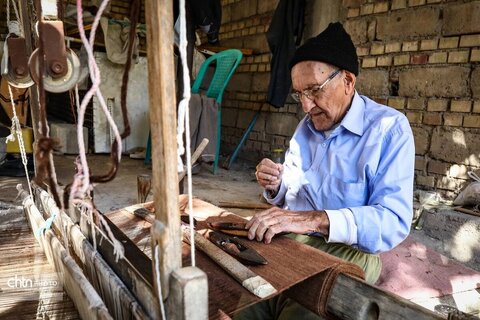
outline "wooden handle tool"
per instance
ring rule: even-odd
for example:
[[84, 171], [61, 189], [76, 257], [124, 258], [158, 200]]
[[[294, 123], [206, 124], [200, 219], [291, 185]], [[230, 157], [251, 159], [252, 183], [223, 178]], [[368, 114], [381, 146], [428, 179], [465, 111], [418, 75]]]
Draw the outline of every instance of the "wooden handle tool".
[[[260, 276], [256, 274], [238, 261], [220, 249], [194, 230], [194, 242], [196, 247], [197, 247], [205, 253], [244, 287], [252, 293], [261, 298], [267, 297], [277, 292], [277, 291], [270, 283]], [[190, 230], [186, 227], [182, 226], [182, 230], [185, 241], [190, 244], [192, 243], [192, 239], [190, 237]]]

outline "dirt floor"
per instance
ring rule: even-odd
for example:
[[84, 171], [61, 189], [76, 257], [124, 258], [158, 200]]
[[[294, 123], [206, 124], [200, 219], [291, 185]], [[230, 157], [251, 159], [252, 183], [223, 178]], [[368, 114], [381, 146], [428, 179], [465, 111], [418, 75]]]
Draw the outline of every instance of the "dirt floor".
[[[388, 259], [384, 265], [395, 271], [400, 270], [399, 266], [405, 266], [402, 270], [383, 279], [382, 288], [394, 292], [426, 307], [444, 314], [453, 308], [457, 308], [470, 314], [480, 315], [480, 266], [477, 261], [480, 251], [479, 237], [474, 238], [476, 233], [480, 232], [480, 217], [461, 215], [450, 210], [446, 212], [439, 211], [435, 212], [430, 211], [425, 215], [421, 230], [413, 229], [408, 241], [383, 259]], [[202, 164], [200, 172], [192, 177], [193, 195], [210, 203], [221, 206], [221, 202], [262, 203], [262, 190], [255, 181], [255, 164], [235, 163], [230, 171], [219, 168], [216, 175], [211, 174], [211, 165]], [[137, 203], [137, 174], [151, 174], [151, 167], [144, 165], [143, 160], [124, 157], [121, 162], [121, 167], [115, 180], [106, 184], [94, 185], [94, 200], [98, 209], [105, 213]], [[15, 200], [17, 193], [15, 186], [20, 183], [27, 187], [26, 178], [0, 177], [0, 203], [18, 206]], [[54, 157], [58, 181], [60, 185], [66, 185], [72, 181], [75, 156], [63, 155]], [[100, 174], [109, 168], [107, 155], [90, 155], [89, 162], [91, 171], [95, 174]], [[245, 216], [255, 214], [254, 210], [228, 208], [229, 210]], [[419, 263], [425, 266], [422, 275], [412, 275]], [[448, 269], [448, 286], [437, 283], [445, 282], [440, 272]], [[461, 281], [453, 282], [452, 274], [462, 275]], [[433, 273], [437, 280], [424, 276]], [[153, 200], [151, 193], [146, 201]], [[187, 183], [185, 183], [185, 194], [187, 191]], [[407, 285], [409, 281], [415, 285]], [[468, 306], [463, 302], [468, 301]]]

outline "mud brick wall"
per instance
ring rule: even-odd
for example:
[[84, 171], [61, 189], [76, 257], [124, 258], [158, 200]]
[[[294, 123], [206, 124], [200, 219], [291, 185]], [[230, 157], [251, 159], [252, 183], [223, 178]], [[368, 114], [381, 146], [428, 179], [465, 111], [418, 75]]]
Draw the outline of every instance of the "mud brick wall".
[[[118, 20], [122, 20], [125, 18], [129, 18], [130, 14], [130, 7], [132, 1], [128, 0], [111, 0], [108, 7], [106, 11], [108, 12], [110, 18]], [[141, 4], [140, 15], [139, 23], [145, 24], [145, 0], [141, 0]], [[139, 49], [145, 51], [146, 49], [146, 37], [139, 37]]]
[[402, 0], [384, 1], [344, 0], [343, 4], [347, 12], [346, 27], [356, 44], [362, 70], [358, 79], [357, 90], [404, 113], [410, 121], [415, 138], [416, 155], [415, 174], [416, 188], [436, 190], [452, 198], [468, 181], [467, 170], [480, 170], [480, 26], [477, 22], [480, 17], [480, 1]]
[[[418, 189], [436, 190], [452, 199], [469, 180], [467, 171], [480, 171], [480, 23], [480, 1], [404, 0], [377, 1], [373, 0], [342, 0], [337, 19], [343, 22], [357, 47], [361, 68], [357, 83], [358, 91], [405, 114], [410, 121], [415, 138], [416, 156], [415, 184]], [[257, 159], [269, 155], [272, 149], [278, 147], [287, 148], [289, 139], [303, 113], [291, 100], [282, 109], [276, 109], [264, 103], [268, 86], [270, 55], [265, 35], [278, 1], [242, 0], [223, 0], [223, 22], [220, 35], [221, 45], [238, 48], [252, 48], [255, 54], [245, 57], [230, 84], [223, 103], [222, 150], [226, 155], [236, 145], [258, 108], [263, 107], [262, 112], [241, 154], [244, 158]], [[306, 30], [320, 30], [316, 25], [326, 8], [311, 0], [307, 4]], [[309, 14], [317, 18], [308, 19]]]
[[269, 156], [272, 150], [280, 147], [285, 149], [299, 119], [297, 105], [287, 103], [283, 108], [277, 109], [265, 103], [270, 76], [270, 62], [271, 56], [266, 38], [266, 33], [270, 24], [273, 13], [279, 1], [251, 0], [222, 0], [222, 24], [219, 37], [221, 46], [232, 48], [246, 48], [254, 50], [252, 55], [244, 55], [243, 59], [227, 88], [222, 103], [222, 152], [227, 156], [236, 146], [258, 110], [262, 107], [262, 111], [239, 156], [255, 161], [264, 156]]

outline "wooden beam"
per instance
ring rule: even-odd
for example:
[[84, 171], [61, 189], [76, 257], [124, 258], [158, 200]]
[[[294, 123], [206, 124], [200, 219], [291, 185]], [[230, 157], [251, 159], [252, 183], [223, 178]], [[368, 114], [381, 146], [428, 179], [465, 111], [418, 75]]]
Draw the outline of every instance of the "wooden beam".
[[[150, 125], [152, 141], [152, 168], [153, 194], [156, 219], [161, 222], [163, 228], [152, 228], [152, 263], [154, 279], [161, 279], [161, 289], [157, 285], [157, 281], [153, 281], [157, 296], [167, 299], [167, 312], [169, 318], [182, 319], [186, 315], [193, 319], [203, 319], [208, 310], [207, 299], [189, 291], [192, 287], [199, 292], [207, 292], [207, 282], [199, 279], [200, 270], [195, 270], [197, 275], [192, 277], [185, 277], [179, 272], [182, 264], [181, 246], [180, 216], [178, 205], [179, 200], [178, 196], [179, 190], [177, 167], [178, 163], [176, 136], [176, 106], [175, 75], [173, 45], [173, 3], [169, 0], [146, 0], [145, 7], [145, 13], [147, 25], [147, 51], [149, 87], [150, 119]], [[185, 304], [192, 300], [196, 300], [195, 304], [197, 311], [192, 314], [188, 311], [190, 307]], [[170, 283], [171, 277], [174, 272], [182, 280]], [[160, 274], [157, 274], [156, 263], [160, 264]], [[175, 294], [169, 297], [169, 290], [170, 286]], [[165, 238], [169, 241], [157, 241]], [[158, 244], [160, 250], [154, 250]], [[192, 299], [182, 299], [188, 296]]]
[[241, 51], [243, 55], [244, 55], [248, 56], [253, 54], [253, 49], [249, 48], [240, 48], [224, 47], [215, 45], [203, 44], [199, 46], [197, 46], [197, 50], [201, 52], [207, 53], [211, 52], [216, 53], [229, 49], [237, 49]]
[[[95, 288], [105, 302], [108, 309], [115, 319], [144, 319], [149, 318], [142, 307], [122, 281], [107, 263], [99, 252], [95, 251], [93, 247], [77, 225], [73, 223], [69, 216], [57, 208], [53, 199], [46, 191], [39, 187], [34, 185], [35, 192], [40, 201], [41, 206], [45, 215], [49, 217], [56, 213], [57, 216], [62, 213], [62, 218], [65, 225], [65, 230], [61, 230], [60, 219], [54, 219], [53, 223], [54, 229], [57, 234], [64, 234], [69, 240], [71, 251], [76, 257], [76, 261], [80, 264], [90, 282]], [[108, 239], [102, 239], [97, 243], [108, 243]], [[149, 294], [153, 295], [152, 289]]]
[[[121, 242], [125, 249], [125, 259], [121, 259], [117, 261], [113, 253], [113, 244], [97, 230], [95, 231], [97, 249], [108, 264], [115, 272], [150, 316], [151, 318], [160, 319], [159, 306], [153, 287], [152, 262], [128, 237], [105, 216], [104, 217], [116, 239]], [[88, 235], [90, 242], [94, 241], [90, 226], [86, 226], [86, 221], [82, 218], [81, 220], [82, 232]]]
[[39, 228], [44, 225], [45, 221], [29, 194], [19, 187], [20, 196], [30, 225], [35, 237], [44, 251], [50, 264], [54, 266], [56, 271], [62, 278], [62, 285], [74, 303], [80, 315], [84, 319], [113, 319], [109, 313], [103, 301], [90, 283], [86, 278], [81, 269], [67, 252], [55, 235], [52, 230], [47, 230], [43, 232], [38, 232]]
[[400, 297], [392, 293], [387, 292], [360, 280], [348, 276], [343, 274], [339, 274], [333, 286], [327, 306], [328, 312], [341, 319], [378, 319], [401, 320], [410, 319], [425, 320], [444, 319], [440, 315], [421, 306]]
[[179, 320], [204, 319], [208, 319], [208, 308], [204, 307], [208, 305], [208, 284], [206, 274], [197, 267], [187, 267], [176, 270], [172, 273], [172, 283], [171, 296], [175, 297], [175, 299], [169, 299], [169, 304], [171, 301], [180, 302], [180, 306], [174, 306], [168, 309], [172, 310], [176, 307], [176, 312], [174, 315], [170, 315], [169, 319], [175, 318]]
[[[164, 248], [159, 248], [163, 258], [153, 255], [153, 266], [158, 259], [161, 263], [161, 273], [163, 298], [168, 298], [170, 274], [181, 267], [181, 247], [180, 216], [178, 206], [178, 195], [179, 189], [178, 185], [177, 162], [175, 81], [173, 43], [173, 5], [171, 0], [146, 0], [145, 7], [145, 12], [147, 28], [147, 49], [149, 94], [150, 126], [152, 141], [152, 158], [153, 192], [156, 218], [164, 224], [169, 240]], [[155, 252], [154, 245], [152, 242], [152, 252]], [[151, 238], [156, 238], [153, 234]]]

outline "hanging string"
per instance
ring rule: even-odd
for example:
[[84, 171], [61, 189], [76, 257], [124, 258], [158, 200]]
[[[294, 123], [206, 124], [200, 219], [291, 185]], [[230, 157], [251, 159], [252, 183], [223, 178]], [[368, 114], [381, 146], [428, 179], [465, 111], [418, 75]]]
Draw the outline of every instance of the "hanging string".
[[11, 101], [13, 116], [11, 120], [12, 122], [11, 133], [6, 139], [6, 141], [14, 141], [15, 139], [14, 135], [16, 135], [24, 168], [28, 185], [30, 195], [33, 200], [33, 194], [30, 180], [28, 170], [28, 159], [26, 153], [23, 137], [21, 126], [18, 117], [16, 113], [15, 102], [14, 103], [13, 93], [10, 84], [8, 84], [9, 93]]
[[129, 75], [131, 66], [133, 50], [136, 39], [136, 29], [138, 22], [140, 14], [141, 2], [140, 0], [134, 0], [131, 2], [130, 13], [130, 26], [127, 53], [127, 57], [125, 65], [122, 79], [121, 94], [121, 106], [122, 114], [124, 125], [124, 130], [121, 136], [123, 140], [130, 135], [130, 126], [128, 118], [127, 105], [127, 94]]
[[[115, 256], [117, 260], [124, 257], [124, 249], [122, 244], [116, 239], [105, 220], [95, 207], [91, 199], [90, 195], [93, 190], [93, 182], [101, 180], [113, 179], [117, 171], [121, 155], [121, 138], [117, 127], [108, 109], [99, 87], [101, 81], [100, 72], [93, 53], [93, 48], [96, 30], [99, 24], [100, 18], [108, 3], [108, 0], [103, 0], [98, 10], [90, 32], [90, 39], [87, 40], [83, 24], [83, 17], [82, 0], [77, 0], [77, 18], [79, 33], [88, 56], [88, 64], [90, 77], [92, 81], [92, 86], [86, 94], [78, 107], [78, 88], [76, 88], [77, 114], [78, 112], [77, 129], [77, 139], [79, 150], [79, 156], [76, 162], [76, 172], [72, 183], [66, 187], [64, 193], [65, 201], [71, 214], [75, 207], [84, 208], [81, 212], [91, 224], [93, 232], [93, 238], [95, 239], [95, 230], [94, 225], [99, 225], [98, 229], [103, 236], [112, 242]], [[94, 176], [90, 177], [84, 142], [83, 129], [86, 107], [95, 94], [109, 123], [115, 136], [115, 140], [112, 146], [111, 157], [114, 161], [113, 167], [107, 175], [95, 178]], [[94, 245], [96, 248], [96, 243], [94, 239]], [[106, 234], [102, 231], [105, 230]]]
[[[193, 206], [192, 184], [191, 161], [191, 151], [189, 109], [189, 103], [191, 95], [190, 84], [190, 78], [186, 50], [188, 44], [186, 34], [186, 17], [185, 0], [180, 0], [179, 8], [180, 10], [180, 38], [179, 49], [182, 62], [183, 86], [184, 90], [183, 94], [183, 98], [180, 102], [179, 106], [178, 125], [179, 129], [177, 133], [177, 137], [179, 160], [179, 169], [183, 170], [183, 164], [180, 157], [186, 149], [187, 168], [188, 198], [188, 206], [190, 234], [190, 238], [194, 239]], [[192, 266], [196, 266], [195, 253], [195, 245], [192, 240], [191, 247], [191, 256]], [[185, 150], [183, 147], [183, 129], [185, 129], [186, 143]]]
[[13, 34], [17, 36], [23, 37], [24, 34], [23, 29], [23, 24], [20, 16], [19, 15], [18, 10], [16, 6], [15, 1], [11, 2], [14, 9], [16, 17], [16, 20], [10, 20], [10, 0], [7, 0], [6, 5], [6, 14], [7, 20], [8, 34], [4, 42], [3, 49], [3, 55], [1, 63], [1, 74], [8, 74], [8, 56], [9, 58], [8, 50], [7, 39]]
[[[70, 106], [70, 110], [72, 114], [73, 119], [75, 124], [77, 123], [76, 116], [75, 108], [76, 110], [75, 103], [76, 103], [75, 100], [76, 99], [74, 90], [69, 90], [69, 96]], [[77, 88], [77, 85], [75, 85], [75, 88]]]
[[[155, 264], [156, 282], [158, 294], [158, 297], [161, 311], [162, 319], [166, 320], [165, 307], [164, 307], [162, 291], [160, 273], [161, 273], [159, 265], [159, 259], [155, 259]], [[159, 246], [157, 243], [155, 246], [155, 256], [159, 258]]]
[[79, 157], [81, 162], [83, 175], [77, 177], [81, 179], [81, 183], [76, 185], [80, 187], [80, 190], [70, 190], [70, 197], [86, 193], [90, 185], [90, 176], [84, 143], [83, 130], [83, 126], [86, 109], [91, 99], [95, 94], [99, 102], [115, 137], [115, 141], [112, 145], [111, 154], [111, 159], [114, 164], [107, 176], [110, 177], [116, 173], [121, 156], [122, 147], [121, 138], [117, 127], [108, 109], [105, 101], [99, 87], [101, 81], [100, 72], [93, 53], [93, 45], [95, 37], [95, 33], [99, 23], [100, 18], [108, 3], [108, 0], [103, 0], [98, 10], [91, 28], [89, 41], [86, 37], [83, 22], [83, 15], [82, 0], [77, 0], [77, 22], [80, 36], [88, 56], [88, 64], [92, 86], [85, 95], [82, 101], [78, 112], [77, 137], [79, 148]]
[[19, 36], [23, 37], [24, 33], [23, 26], [23, 22], [19, 13], [17, 6], [14, 0], [12, 0], [12, 5], [15, 13], [16, 19], [16, 20], [11, 21], [10, 18], [10, 0], [7, 0], [6, 8], [7, 22], [8, 30], [9, 28], [9, 33], [13, 33]]

